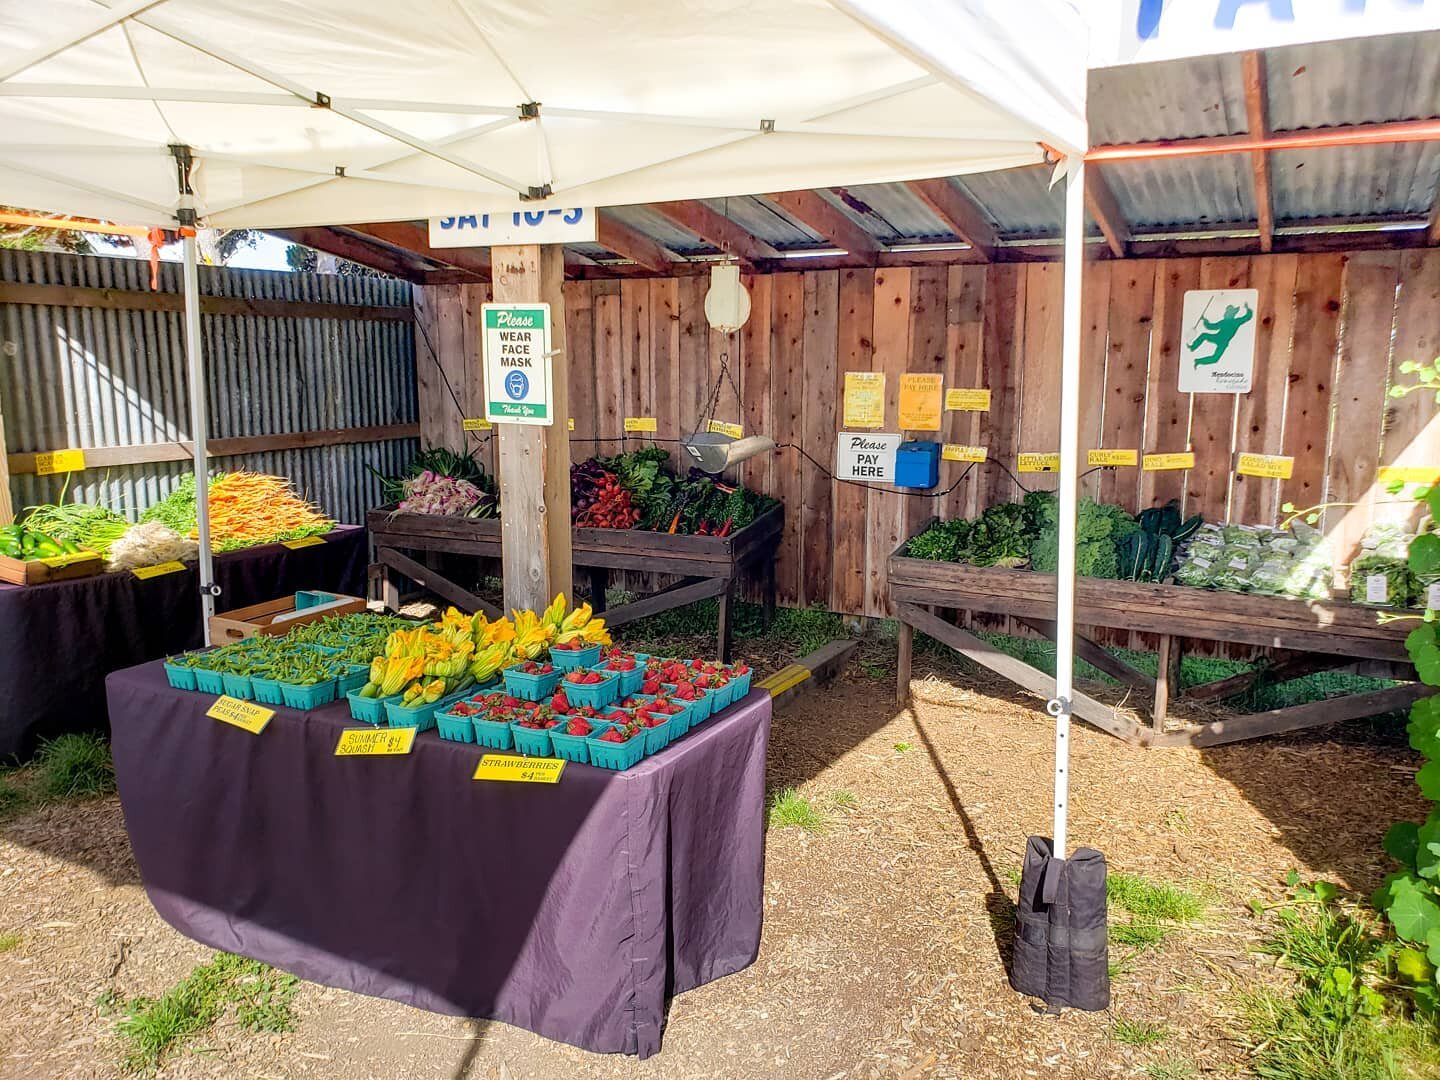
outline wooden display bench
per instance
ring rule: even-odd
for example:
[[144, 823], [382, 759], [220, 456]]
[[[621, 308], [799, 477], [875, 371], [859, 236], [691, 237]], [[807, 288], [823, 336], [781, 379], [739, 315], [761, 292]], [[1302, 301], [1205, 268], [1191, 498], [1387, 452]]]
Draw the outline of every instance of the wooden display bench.
[[[1160, 634], [1158, 675], [1155, 679], [1129, 666], [1086, 637], [1076, 634], [1076, 656], [1128, 686], [1144, 691], [1153, 701], [1152, 724], [1148, 727], [1077, 691], [1072, 702], [1073, 714], [1129, 742], [1155, 746], [1213, 746], [1406, 708], [1431, 689], [1413, 681], [1398, 687], [1336, 698], [1166, 731], [1167, 708], [1176, 686], [1183, 640], [1190, 637], [1277, 649], [1268, 668], [1192, 688], [1178, 695], [1182, 700], [1215, 700], [1241, 693], [1261, 677], [1292, 678], [1318, 671], [1352, 669], [1403, 680], [1415, 679], [1403, 642], [1413, 622], [1378, 623], [1376, 609], [1341, 601], [1317, 602], [1207, 590], [1177, 585], [1077, 578], [1075, 624]], [[1012, 616], [1053, 641], [1057, 580], [1054, 574], [961, 565], [906, 557], [901, 546], [889, 559], [889, 595], [900, 624], [898, 696], [902, 704], [908, 696], [914, 630], [918, 630], [1030, 691], [1047, 697], [1054, 691], [1053, 677], [998, 650], [979, 637], [937, 616], [937, 608]]]
[[[634, 530], [575, 528], [572, 532], [573, 564], [588, 574], [594, 610], [612, 627], [710, 598], [721, 598], [717, 632], [719, 657], [728, 662], [731, 653], [736, 585], [742, 573], [759, 572], [763, 578], [763, 595], [767, 622], [775, 605], [774, 561], [783, 525], [783, 507], [776, 506], [760, 516], [748, 526], [727, 537], [680, 535]], [[366, 521], [377, 553], [371, 576], [380, 582], [380, 597], [389, 611], [399, 609], [399, 574], [463, 609], [484, 611], [490, 618], [502, 614], [495, 607], [408, 553], [454, 553], [500, 563], [503, 519], [474, 519], [396, 512], [393, 506], [369, 511]], [[606, 609], [604, 595], [612, 569], [680, 577], [675, 584], [629, 603]]]

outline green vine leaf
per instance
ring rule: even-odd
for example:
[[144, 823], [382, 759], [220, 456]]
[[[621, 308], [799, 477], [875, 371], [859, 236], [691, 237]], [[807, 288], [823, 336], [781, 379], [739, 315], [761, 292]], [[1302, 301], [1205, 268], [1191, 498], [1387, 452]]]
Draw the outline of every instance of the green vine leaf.
[[1422, 681], [1428, 685], [1440, 685], [1440, 648], [1433, 640], [1422, 645], [1411, 655]]
[[1396, 973], [1409, 983], [1416, 985], [1424, 985], [1431, 981], [1435, 969], [1433, 963], [1427, 958], [1427, 954], [1413, 948], [1402, 948], [1397, 951], [1395, 958]]
[[1417, 943], [1426, 942], [1431, 931], [1440, 929], [1440, 907], [1433, 898], [1433, 890], [1423, 881], [1408, 873], [1400, 872], [1389, 876], [1372, 897], [1373, 905], [1386, 913], [1397, 933], [1404, 940]]
[[1440, 761], [1429, 761], [1416, 773], [1416, 781], [1425, 797], [1433, 801], [1440, 801]]
[[1400, 821], [1394, 823], [1386, 833], [1382, 842], [1382, 846], [1386, 853], [1400, 865], [1406, 867], [1414, 866], [1419, 843], [1419, 827], [1415, 822]]
[[1409, 546], [1408, 561], [1411, 570], [1418, 575], [1428, 575], [1440, 568], [1440, 537], [1432, 533], [1417, 535]]

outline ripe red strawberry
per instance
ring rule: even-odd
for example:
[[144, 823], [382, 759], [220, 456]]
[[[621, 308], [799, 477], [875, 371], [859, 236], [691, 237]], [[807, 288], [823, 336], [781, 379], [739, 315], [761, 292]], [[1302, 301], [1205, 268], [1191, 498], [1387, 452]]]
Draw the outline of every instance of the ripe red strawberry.
[[568, 711], [570, 708], [570, 703], [563, 690], [557, 690], [551, 699], [550, 706], [555, 712]]
[[622, 744], [631, 740], [641, 729], [637, 726], [633, 727], [625, 726], [616, 726], [610, 728], [599, 737], [599, 741]]
[[681, 700], [690, 701], [695, 700], [698, 695], [696, 685], [690, 682], [682, 681], [675, 685], [674, 697]]
[[510, 695], [505, 695], [502, 700], [501, 703], [504, 707], [513, 708], [520, 704], [520, 700]]
[[604, 677], [598, 672], [591, 671], [586, 673], [583, 680], [586, 684], [591, 685], [599, 684], [605, 681]]
[[641, 720], [644, 726], [648, 728], [656, 727], [668, 721], [668, 716], [648, 713], [637, 714], [637, 719]]
[[574, 718], [568, 722], [565, 729], [565, 733], [569, 735], [584, 736], [589, 736], [593, 731], [592, 726], [582, 718]]
[[661, 682], [659, 678], [648, 679], [642, 683], [641, 692], [648, 695], [654, 695], [659, 693], [661, 688]]

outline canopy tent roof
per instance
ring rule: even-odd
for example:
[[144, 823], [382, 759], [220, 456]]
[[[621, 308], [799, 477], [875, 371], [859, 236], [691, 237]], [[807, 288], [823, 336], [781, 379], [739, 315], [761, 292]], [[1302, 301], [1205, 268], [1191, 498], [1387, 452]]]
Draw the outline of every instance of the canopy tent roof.
[[0, 0], [0, 202], [143, 224], [173, 224], [179, 192], [171, 145], [191, 147], [197, 212], [214, 227], [275, 227], [391, 221], [466, 211], [509, 210], [547, 192], [550, 204], [607, 206], [973, 173], [1040, 161], [1042, 142], [1073, 149], [1084, 143], [1085, 28], [1065, 0], [919, 0], [899, 6], [880, 0], [626, 0], [594, 5], [555, 0], [421, 0], [407, 4], [362, 0], [52, 0]]

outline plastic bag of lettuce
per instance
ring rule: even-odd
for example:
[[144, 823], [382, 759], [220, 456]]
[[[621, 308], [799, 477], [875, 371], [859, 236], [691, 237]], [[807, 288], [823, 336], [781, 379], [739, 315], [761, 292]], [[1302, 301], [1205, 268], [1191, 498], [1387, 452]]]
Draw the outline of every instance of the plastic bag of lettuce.
[[1298, 520], [1286, 529], [1248, 525], [1203, 525], [1183, 552], [1176, 574], [1176, 583], [1224, 590], [1315, 599], [1328, 598], [1333, 565], [1321, 534]]
[[1361, 542], [1361, 553], [1350, 565], [1351, 600], [1356, 603], [1374, 607], [1401, 608], [1410, 606], [1421, 593], [1420, 583], [1409, 569], [1407, 556], [1411, 536], [1400, 526], [1392, 524], [1378, 524], [1369, 529]]

